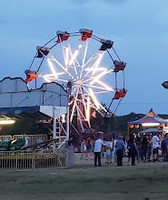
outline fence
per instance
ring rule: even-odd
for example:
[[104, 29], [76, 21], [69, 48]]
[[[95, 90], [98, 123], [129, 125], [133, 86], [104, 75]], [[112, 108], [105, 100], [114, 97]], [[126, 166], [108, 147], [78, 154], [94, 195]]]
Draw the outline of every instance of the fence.
[[0, 140], [4, 141], [8, 141], [13, 139], [14, 138], [10, 135], [0, 135]]
[[48, 151], [43, 152], [39, 152], [21, 151], [1, 151], [0, 154], [0, 170], [10, 170], [29, 169], [41, 168], [60, 167], [65, 167], [66, 163], [66, 154], [64, 151], [55, 153], [51, 152], [46, 152]]
[[[60, 167], [70, 167], [74, 165], [74, 152], [71, 148], [67, 148], [63, 147], [59, 149], [57, 149], [53, 148], [54, 143], [53, 145], [52, 142], [50, 147], [37, 149], [33, 151], [33, 148], [29, 148], [29, 150], [22, 150], [4, 151], [0, 151], [0, 170], [10, 170], [29, 169], [41, 168]], [[42, 139], [44, 143], [47, 139], [47, 135], [24, 135], [28, 140], [28, 146], [33, 146], [31, 145], [37, 144], [38, 139]], [[1, 134], [0, 139], [0, 140], [5, 141], [14, 140], [19, 138], [23, 138], [23, 135], [14, 135], [13, 137], [9, 135], [4, 136], [2, 135]]]

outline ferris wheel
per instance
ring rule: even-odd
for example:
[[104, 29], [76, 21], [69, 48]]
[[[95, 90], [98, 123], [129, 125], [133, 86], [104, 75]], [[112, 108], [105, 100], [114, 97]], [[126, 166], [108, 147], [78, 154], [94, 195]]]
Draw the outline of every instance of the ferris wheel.
[[[90, 119], [92, 118], [97, 111], [100, 115], [104, 116], [108, 113], [110, 107], [115, 100], [121, 100], [126, 94], [124, 70], [127, 64], [121, 60], [113, 46], [115, 45], [113, 41], [100, 38], [94, 35], [92, 30], [82, 28], [77, 32], [70, 33], [66, 31], [57, 31], [56, 36], [54, 37], [42, 46], [37, 46], [37, 52], [34, 57], [29, 69], [25, 70], [27, 83], [40, 78], [45, 82], [56, 82], [62, 85], [67, 90], [69, 97], [70, 117], [70, 121], [73, 121], [74, 116], [76, 116], [78, 122], [83, 132], [86, 126], [91, 127]], [[101, 102], [108, 101], [110, 106], [106, 109]], [[32, 70], [33, 67], [36, 70]]]

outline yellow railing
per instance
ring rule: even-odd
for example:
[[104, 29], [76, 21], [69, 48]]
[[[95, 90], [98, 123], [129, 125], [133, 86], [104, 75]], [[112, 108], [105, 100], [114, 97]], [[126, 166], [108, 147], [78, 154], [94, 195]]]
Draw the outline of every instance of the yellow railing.
[[50, 152], [44, 151], [46, 152], [41, 152], [21, 151], [1, 151], [0, 154], [0, 170], [4, 170], [8, 169], [9, 170], [28, 169], [42, 168], [59, 167], [65, 167], [66, 155], [64, 151], [60, 152], [62, 151], [56, 153]]

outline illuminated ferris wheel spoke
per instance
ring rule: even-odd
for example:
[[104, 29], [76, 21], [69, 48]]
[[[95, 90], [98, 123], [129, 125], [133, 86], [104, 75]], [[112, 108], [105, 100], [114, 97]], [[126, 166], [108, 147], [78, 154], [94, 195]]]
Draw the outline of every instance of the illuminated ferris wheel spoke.
[[87, 41], [84, 47], [84, 51], [82, 60], [82, 64], [81, 67], [82, 65], [82, 69], [85, 63], [87, 53], [88, 45], [88, 41]]
[[85, 115], [81, 109], [80, 109], [78, 105], [77, 106], [77, 110], [79, 114], [77, 115], [80, 116], [81, 121], [84, 121], [82, 120], [86, 121], [86, 119]]
[[[83, 88], [88, 88], [95, 89], [94, 93], [99, 94], [100, 93], [113, 92], [114, 90], [106, 85], [105, 84], [106, 87], [103, 86], [103, 87], [97, 85], [83, 84]], [[89, 95], [89, 90], [88, 93]]]
[[52, 63], [48, 58], [47, 61], [49, 68], [50, 68], [53, 75], [56, 80], [57, 78], [58, 77], [56, 72], [54, 68], [53, 67]]
[[93, 56], [88, 59], [90, 60], [86, 61], [86, 57], [88, 48], [88, 42], [87, 40], [85, 47], [84, 48], [84, 52], [82, 62], [80, 76], [80, 80], [82, 78], [85, 67], [87, 67], [89, 62], [90, 62], [95, 58]]
[[[98, 60], [99, 54], [95, 54], [91, 56], [86, 62], [83, 66], [83, 69], [88, 68], [89, 69], [94, 67], [94, 64], [92, 63], [96, 62], [97, 58]], [[86, 75], [87, 75], [87, 74], [86, 73]]]
[[89, 93], [91, 97], [94, 102], [97, 109], [100, 109], [100, 104], [96, 98], [96, 96], [94, 94], [93, 90], [89, 88], [88, 91], [89, 89]]
[[77, 116], [81, 116], [77, 118], [77, 121], [79, 121], [80, 126], [82, 130], [83, 133], [84, 131], [84, 126], [83, 121], [84, 121], [83, 117], [83, 113], [81, 112], [80, 111], [78, 107], [79, 106], [76, 106], [77, 114]]
[[99, 81], [101, 77], [102, 78], [103, 77], [110, 72], [112, 71], [110, 70], [111, 71], [104, 70], [103, 72], [98, 74], [99, 75], [94, 75], [93, 73], [92, 79], [93, 79], [90, 83], [91, 85], [94, 84], [94, 83]]
[[85, 62], [82, 66], [82, 68], [88, 67], [88, 68], [92, 67], [92, 64], [94, 60], [98, 58], [99, 54], [95, 54], [91, 56], [86, 62], [86, 64]]
[[[47, 82], [51, 82], [56, 80], [59, 81], [63, 83], [67, 83], [68, 81], [67, 80], [58, 78], [56, 79], [55, 78], [53, 75], [54, 74], [47, 74], [45, 75], [39, 75], [40, 78], [42, 78]], [[57, 75], [60, 75], [63, 73], [57, 73]], [[58, 76], [58, 77], [59, 77], [60, 76]]]
[[79, 62], [78, 62], [77, 58], [80, 52], [80, 50], [82, 46], [80, 45], [78, 45], [78, 49], [74, 51], [74, 54], [72, 49], [69, 43], [68, 45], [68, 49], [67, 54], [69, 59], [68, 64], [70, 66], [74, 66], [76, 69], [76, 66], [80, 66]]
[[[46, 76], [48, 75], [44, 75], [42, 76], [45, 81], [49, 83], [53, 81], [57, 80], [58, 83], [58, 81], [64, 83], [68, 83], [68, 81], [63, 79], [56, 79], [52, 76], [53, 77]], [[40, 76], [39, 75], [39, 77], [40, 77]]]
[[72, 87], [71, 95], [73, 95], [74, 99], [76, 97], [79, 92], [79, 87]]
[[65, 67], [67, 67], [69, 60], [69, 51], [68, 47], [66, 47], [62, 46], [63, 58]]
[[93, 76], [96, 72], [96, 71], [98, 68], [103, 57], [104, 53], [101, 54], [100, 53], [96, 61], [93, 66], [94, 71], [93, 69]]
[[115, 90], [113, 89], [106, 84], [102, 81], [101, 82], [100, 78], [106, 75], [110, 72], [112, 71], [110, 70], [103, 73], [100, 73], [100, 74], [94, 77], [95, 76], [91, 76], [90, 78], [83, 80], [83, 86], [87, 87], [91, 87], [96, 89], [96, 88], [101, 90], [110, 91], [108, 92], [112, 91], [111, 92]]
[[47, 62], [50, 69], [52, 73], [52, 74], [57, 81], [58, 79], [58, 77], [63, 74], [65, 73], [63, 72], [56, 72], [56, 70], [52, 63], [50, 59], [47, 59]]
[[90, 68], [90, 70], [86, 71], [85, 75], [83, 75], [83, 78], [88, 77], [89, 77], [90, 72], [92, 75], [96, 73], [96, 68], [97, 70], [100, 60], [101, 62], [102, 56], [104, 54], [98, 54], [98, 56], [95, 56], [95, 60], [94, 58], [95, 62], [95, 63], [92, 64]]
[[[87, 105], [87, 99], [86, 98], [84, 94], [83, 96], [83, 92], [81, 87], [80, 89], [81, 99], [82, 107], [84, 111], [85, 115], [86, 115], [88, 109], [87, 108], [88, 103]], [[89, 97], [88, 95], [87, 98]]]
[[91, 103], [89, 95], [87, 98], [86, 112], [86, 120], [88, 123], [89, 127], [91, 127], [90, 120], [90, 114], [91, 108], [90, 110], [91, 106]]
[[72, 94], [74, 94], [75, 95], [73, 103], [73, 105], [70, 116], [70, 121], [72, 122], [75, 111], [76, 106], [77, 104], [79, 92], [79, 88], [76, 88], [76, 95], [74, 90]]
[[98, 101], [93, 91], [93, 89], [92, 91], [89, 87], [88, 91], [89, 89], [90, 95], [95, 105], [97, 110], [101, 109], [105, 111], [106, 113], [106, 110]]
[[52, 56], [52, 60], [61, 67], [62, 70], [71, 78], [73, 78], [72, 74], [60, 63], [57, 59]]
[[[73, 66], [74, 75], [76, 78], [77, 79], [79, 78], [78, 71], [77, 72], [77, 67], [80, 67], [80, 65], [77, 59], [79, 52], [79, 51], [81, 47], [80, 44], [78, 48], [79, 48], [77, 51], [76, 49], [74, 53], [73, 53], [71, 48], [69, 44], [67, 49], [66, 47], [66, 53], [63, 53], [64, 54], [64, 58], [65, 60], [66, 66]], [[66, 67], [65, 71], [68, 71]], [[70, 59], [68, 62], [68, 58]], [[72, 80], [72, 76], [70, 76], [71, 78]], [[62, 51], [64, 52], [64, 50]], [[65, 47], [64, 48], [65, 50]]]
[[71, 51], [71, 60], [69, 61], [69, 65], [74, 65], [75, 67], [75, 62], [77, 62], [77, 60], [76, 59], [79, 53], [79, 50], [75, 50], [75, 52], [73, 54]]
[[78, 72], [76, 66], [74, 66], [74, 70], [75, 76], [77, 80], [79, 79]]
[[[96, 80], [96, 84], [97, 82], [101, 87], [102, 85], [102, 90], [109, 91], [115, 91], [113, 90], [108, 86], [106, 84], [99, 80]], [[93, 83], [90, 83], [91, 86]]]
[[107, 85], [101, 81], [100, 80], [96, 80], [95, 82], [94, 80], [94, 84], [93, 86], [93, 82], [88, 83], [88, 87], [96, 88], [101, 90], [110, 91], [108, 92], [112, 91], [110, 92], [115, 91]]

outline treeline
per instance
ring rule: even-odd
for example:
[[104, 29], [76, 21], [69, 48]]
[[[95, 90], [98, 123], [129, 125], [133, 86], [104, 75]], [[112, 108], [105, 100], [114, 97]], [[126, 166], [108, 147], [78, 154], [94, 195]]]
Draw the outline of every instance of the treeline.
[[[131, 114], [121, 116], [117, 116], [113, 115], [109, 116], [105, 116], [104, 118], [98, 114], [97, 113], [96, 118], [92, 118], [91, 121], [91, 125], [95, 130], [102, 131], [105, 133], [109, 134], [117, 132], [118, 133], [126, 134], [128, 130], [128, 122], [137, 120], [146, 115], [142, 114], [130, 113]], [[49, 128], [45, 125], [34, 119], [29, 118], [25, 118], [20, 120], [19, 120], [14, 124], [10, 126], [1, 126], [1, 130], [0, 131], [1, 135], [5, 135], [24, 134], [48, 134], [51, 129], [52, 131], [52, 123], [51, 123]], [[164, 119], [168, 119], [168, 115], [166, 114], [160, 114], [158, 115]], [[136, 129], [135, 131], [140, 131], [140, 129]]]
[[[127, 114], [129, 115], [117, 116], [113, 115], [109, 118], [106, 117], [102, 119], [102, 123], [101, 120], [98, 118], [92, 120], [92, 124], [93, 128], [97, 129], [98, 130], [103, 131], [105, 133], [110, 134], [121, 133], [123, 135], [127, 135], [128, 133], [128, 122], [137, 120], [146, 115], [144, 114], [138, 114], [131, 112], [133, 113]], [[137, 133], [142, 130], [142, 128], [140, 125], [138, 128], [132, 129], [132, 133], [133, 132]], [[168, 115], [166, 114], [159, 114], [160, 117], [164, 119], [168, 119]], [[97, 122], [99, 123], [96, 123]]]

